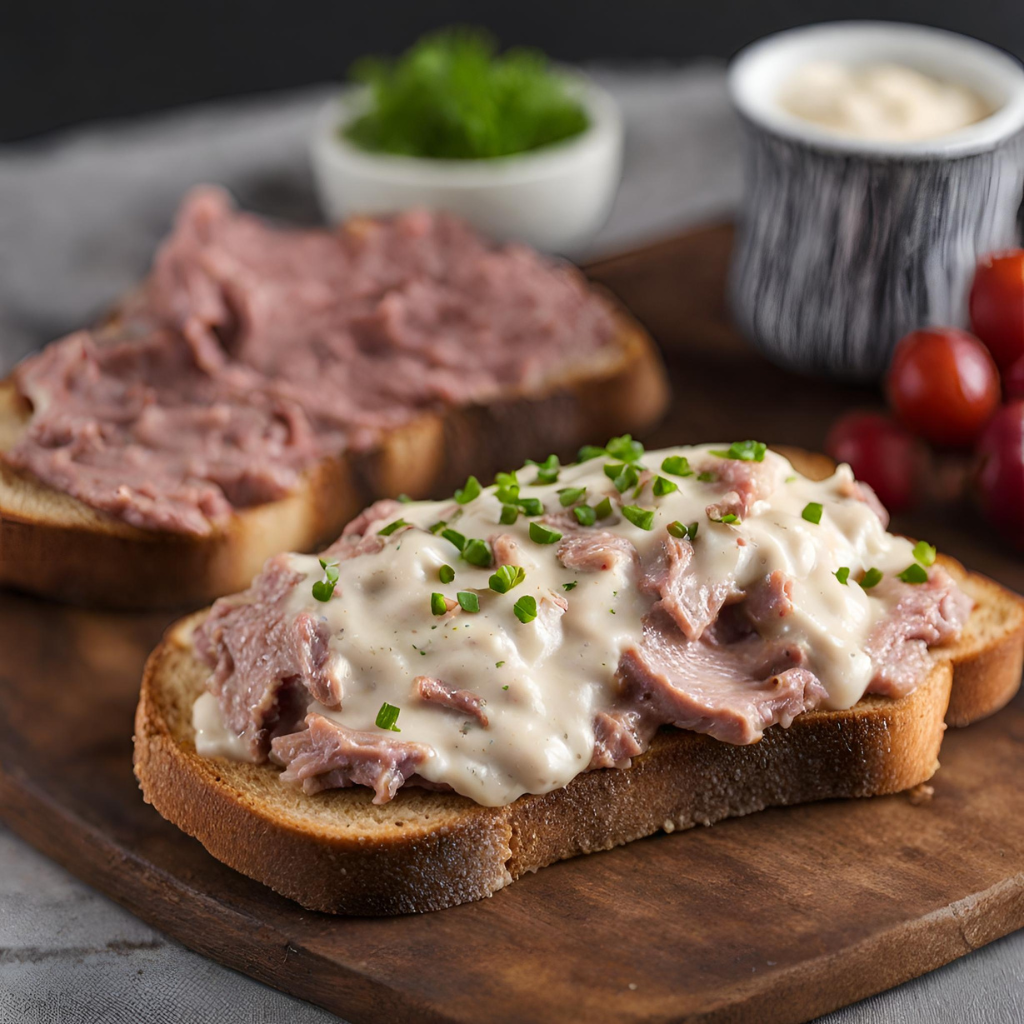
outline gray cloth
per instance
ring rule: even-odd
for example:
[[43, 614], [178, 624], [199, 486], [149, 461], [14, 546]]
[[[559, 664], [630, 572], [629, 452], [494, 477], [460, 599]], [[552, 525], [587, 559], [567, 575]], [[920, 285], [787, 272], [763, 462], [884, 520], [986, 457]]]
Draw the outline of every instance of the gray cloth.
[[[84, 128], [41, 143], [0, 149], [0, 376], [25, 352], [89, 320], [140, 278], [186, 187], [203, 180], [225, 183], [246, 207], [306, 222], [318, 218], [304, 148], [314, 109], [331, 93], [325, 89], [198, 108], [138, 123]], [[338, 1019], [198, 956], [149, 927], [51, 863], [0, 827], [0, 1024], [170, 1024], [214, 1020], [221, 1024], [327, 1024]], [[739, 195], [737, 137], [718, 67], [600, 74], [622, 104], [627, 121], [627, 155], [624, 180], [608, 224], [583, 256], [611, 252], [731, 210]], [[828, 1024], [995, 1022], [1024, 1020], [1024, 933], [1018, 933], [928, 976], [825, 1018]]]

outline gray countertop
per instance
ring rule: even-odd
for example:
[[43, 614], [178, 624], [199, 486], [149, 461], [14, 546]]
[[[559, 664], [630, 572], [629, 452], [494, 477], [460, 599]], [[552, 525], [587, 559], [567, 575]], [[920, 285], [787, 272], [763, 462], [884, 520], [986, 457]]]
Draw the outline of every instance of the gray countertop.
[[[313, 112], [331, 92], [325, 89], [201, 107], [136, 123], [88, 127], [30, 144], [0, 147], [0, 376], [24, 353], [93, 317], [140, 277], [185, 188], [205, 180], [226, 184], [246, 207], [307, 222], [317, 218], [304, 148]], [[84, 1024], [92, 1021], [158, 1024], [214, 1020], [221, 1024], [326, 1024], [338, 1018], [198, 956], [144, 924], [40, 855], [0, 826], [0, 1024]], [[583, 256], [610, 253], [692, 223], [719, 218], [734, 206], [740, 189], [736, 127], [728, 111], [721, 69], [708, 65], [680, 71], [665, 68], [600, 75], [622, 103], [627, 122], [627, 155], [623, 184], [608, 224]], [[994, 1022], [1024, 1022], [1024, 932], [1019, 932], [915, 981], [822, 1019], [830, 1024]]]

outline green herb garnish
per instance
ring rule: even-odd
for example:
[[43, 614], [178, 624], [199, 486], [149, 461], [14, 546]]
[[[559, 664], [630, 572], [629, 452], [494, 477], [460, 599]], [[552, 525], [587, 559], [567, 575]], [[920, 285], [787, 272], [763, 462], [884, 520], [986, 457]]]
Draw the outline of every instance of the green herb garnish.
[[520, 488], [516, 474], [514, 471], [510, 473], [498, 473], [495, 478], [496, 490], [496, 496], [501, 503], [505, 504], [514, 503], [519, 496]]
[[429, 533], [436, 535], [442, 531], [447, 526], [447, 522], [443, 520], [440, 520], [428, 527]]
[[576, 507], [573, 511], [576, 518], [581, 525], [586, 526], [590, 526], [594, 525], [597, 519], [597, 513], [593, 507], [586, 505]]
[[935, 563], [937, 555], [937, 551], [936, 547], [924, 541], [918, 541], [914, 546], [912, 553], [916, 561], [923, 566], [928, 567]]
[[563, 75], [553, 70], [547, 58], [537, 50], [517, 48], [499, 54], [492, 36], [480, 30], [456, 26], [424, 36], [397, 59], [363, 58], [352, 67], [351, 78], [370, 87], [370, 109], [341, 129], [343, 135], [364, 150], [449, 160], [486, 159], [531, 151], [577, 135], [588, 127], [589, 118]]
[[550, 544], [555, 543], [562, 538], [562, 533], [548, 528], [537, 522], [531, 522], [529, 525], [529, 533], [530, 539], [539, 544]]
[[432, 614], [436, 616], [441, 616], [446, 614], [448, 610], [447, 602], [443, 594], [436, 592], [431, 593], [430, 605]]
[[606, 497], [593, 509], [598, 519], [603, 519], [609, 517], [612, 513], [612, 507], [610, 498]]
[[698, 482], [713, 482], [717, 480], [717, 474], [711, 471], [704, 471], [697, 475]]
[[618, 464], [606, 464], [604, 468], [605, 475], [611, 480], [617, 491], [621, 493], [633, 487], [637, 484], [639, 477], [638, 469], [632, 463], [622, 463]]
[[848, 585], [848, 581], [850, 573], [850, 567], [841, 567], [833, 574], [840, 584], [844, 585]]
[[390, 536], [400, 528], [411, 525], [401, 518], [384, 527], [378, 531], [378, 536]]
[[872, 567], [867, 570], [859, 583], [862, 588], [866, 590], [873, 588], [883, 579], [883, 573], [876, 568]]
[[332, 596], [339, 578], [339, 562], [329, 562], [320, 557], [319, 563], [324, 571], [325, 580], [314, 582], [312, 586], [312, 595], [317, 601], [327, 602]]
[[470, 475], [463, 488], [459, 488], [455, 492], [454, 498], [458, 504], [466, 504], [478, 497], [481, 493], [482, 489], [477, 477]]
[[711, 450], [711, 454], [718, 457], [742, 461], [762, 462], [768, 446], [761, 442], [750, 440], [732, 443], [727, 450]]
[[809, 502], [802, 511], [801, 515], [803, 519], [814, 524], [820, 524], [823, 512], [823, 504], [816, 502]]
[[731, 513], [726, 513], [726, 514], [717, 519], [710, 516], [708, 517], [713, 522], [729, 525], [734, 525], [741, 522], [740, 518], [735, 514]]
[[492, 564], [493, 558], [490, 547], [485, 541], [478, 539], [471, 539], [466, 541], [461, 557], [468, 562], [476, 566], [486, 568]]
[[439, 569], [438, 575], [439, 579], [442, 584], [449, 584], [454, 580], [455, 576], [454, 570], [450, 565], [444, 564]]
[[586, 487], [561, 488], [558, 492], [560, 504], [564, 507], [570, 506], [581, 500], [584, 496], [586, 492]]
[[516, 601], [513, 607], [514, 613], [521, 623], [525, 624], [535, 619], [537, 615], [537, 603], [535, 598], [531, 595], [524, 595]]
[[496, 668], [501, 668], [505, 663], [504, 659], [496, 662], [495, 665]]
[[500, 516], [500, 523], [504, 525], [511, 525], [515, 523], [518, 517], [519, 512], [515, 505], [511, 504], [503, 504]]
[[529, 516], [537, 516], [543, 514], [544, 508], [540, 499], [536, 498], [521, 498], [516, 503], [522, 510], [524, 515]]
[[649, 531], [652, 529], [655, 514], [654, 510], [649, 510], [633, 505], [623, 507], [622, 512], [624, 517], [630, 522], [641, 529]]
[[575, 588], [578, 584], [578, 581], [572, 581], [567, 583], [562, 584], [564, 590], [568, 592]]
[[663, 496], [678, 490], [678, 485], [671, 481], [659, 475], [655, 478], [652, 489], [655, 496]]
[[509, 565], [505, 565], [498, 568], [488, 581], [490, 589], [502, 595], [521, 583], [525, 578], [525, 571], [522, 567]]
[[405, 493], [401, 493], [397, 496], [397, 500], [401, 503], [411, 503], [415, 500], [412, 497]]
[[582, 463], [608, 454], [605, 448], [589, 445], [585, 445], [579, 449], [577, 456], [577, 462]]
[[693, 471], [689, 465], [688, 458], [680, 456], [671, 456], [665, 458], [661, 465], [662, 472], [681, 477], [693, 476]]
[[687, 526], [678, 521], [674, 521], [668, 525], [667, 529], [670, 534], [680, 539], [688, 539], [692, 542], [696, 537], [698, 530], [698, 523], [694, 522]]
[[619, 437], [612, 438], [604, 448], [610, 457], [625, 462], [635, 462], [644, 454], [644, 447], [641, 443], [632, 439], [631, 435], [626, 434]]
[[909, 584], [922, 584], [927, 582], [929, 577], [927, 571], [922, 565], [917, 562], [913, 562], [904, 570], [898, 574], [898, 579]]
[[468, 591], [460, 591], [455, 595], [459, 605], [462, 610], [469, 613], [475, 613], [479, 612], [479, 601], [476, 593]]
[[441, 530], [441, 536], [452, 544], [461, 552], [464, 550], [467, 542], [465, 536], [458, 532], [449, 528]]
[[559, 475], [560, 465], [557, 455], [551, 454], [541, 463], [536, 462], [528, 459], [525, 464], [537, 467], [537, 476], [533, 482], [535, 485], [542, 484], [550, 484], [556, 482]]
[[376, 717], [376, 726], [382, 729], [398, 732], [401, 731], [396, 724], [400, 714], [400, 708], [384, 701]]

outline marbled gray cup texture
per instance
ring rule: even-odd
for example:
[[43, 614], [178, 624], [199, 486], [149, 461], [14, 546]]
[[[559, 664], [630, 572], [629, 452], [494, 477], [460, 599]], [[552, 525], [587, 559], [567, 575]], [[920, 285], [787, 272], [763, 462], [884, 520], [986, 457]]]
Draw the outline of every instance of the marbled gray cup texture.
[[851, 380], [875, 380], [885, 371], [894, 345], [908, 331], [930, 325], [964, 325], [967, 321], [967, 298], [977, 259], [985, 253], [1019, 244], [1018, 214], [1024, 192], [1024, 133], [1018, 133], [985, 152], [957, 157], [930, 156], [908, 159], [819, 149], [806, 142], [784, 138], [744, 120], [744, 193], [728, 287], [733, 315], [746, 336], [773, 361], [799, 371]]

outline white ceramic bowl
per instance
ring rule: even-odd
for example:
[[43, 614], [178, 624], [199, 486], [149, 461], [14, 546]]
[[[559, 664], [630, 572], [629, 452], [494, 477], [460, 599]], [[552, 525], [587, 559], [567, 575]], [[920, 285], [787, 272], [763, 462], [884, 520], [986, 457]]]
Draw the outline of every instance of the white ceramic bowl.
[[338, 222], [356, 214], [386, 214], [418, 206], [451, 211], [463, 217], [494, 239], [523, 241], [542, 250], [568, 252], [586, 242], [606, 220], [621, 175], [623, 123], [617, 105], [609, 94], [580, 73], [569, 73], [570, 86], [588, 113], [590, 125], [580, 136], [527, 153], [485, 160], [443, 160], [370, 153], [349, 143], [338, 131], [367, 105], [367, 93], [360, 87], [347, 88], [317, 115], [311, 145], [312, 166], [322, 208], [329, 221]]
[[[916, 327], [965, 324], [968, 292], [979, 255], [1019, 243], [1018, 212], [1024, 192], [1024, 70], [1016, 59], [978, 40], [923, 26], [870, 22], [844, 22], [794, 29], [757, 42], [737, 56], [729, 71], [730, 94], [743, 124], [745, 185], [730, 276], [730, 299], [734, 318], [746, 335], [773, 360], [797, 370], [868, 381], [881, 375], [899, 338]], [[783, 83], [801, 67], [814, 60], [833, 60], [853, 66], [891, 61], [973, 89], [989, 102], [994, 113], [972, 125], [933, 138], [911, 141], [874, 140], [837, 134], [785, 111], [777, 101]]]

